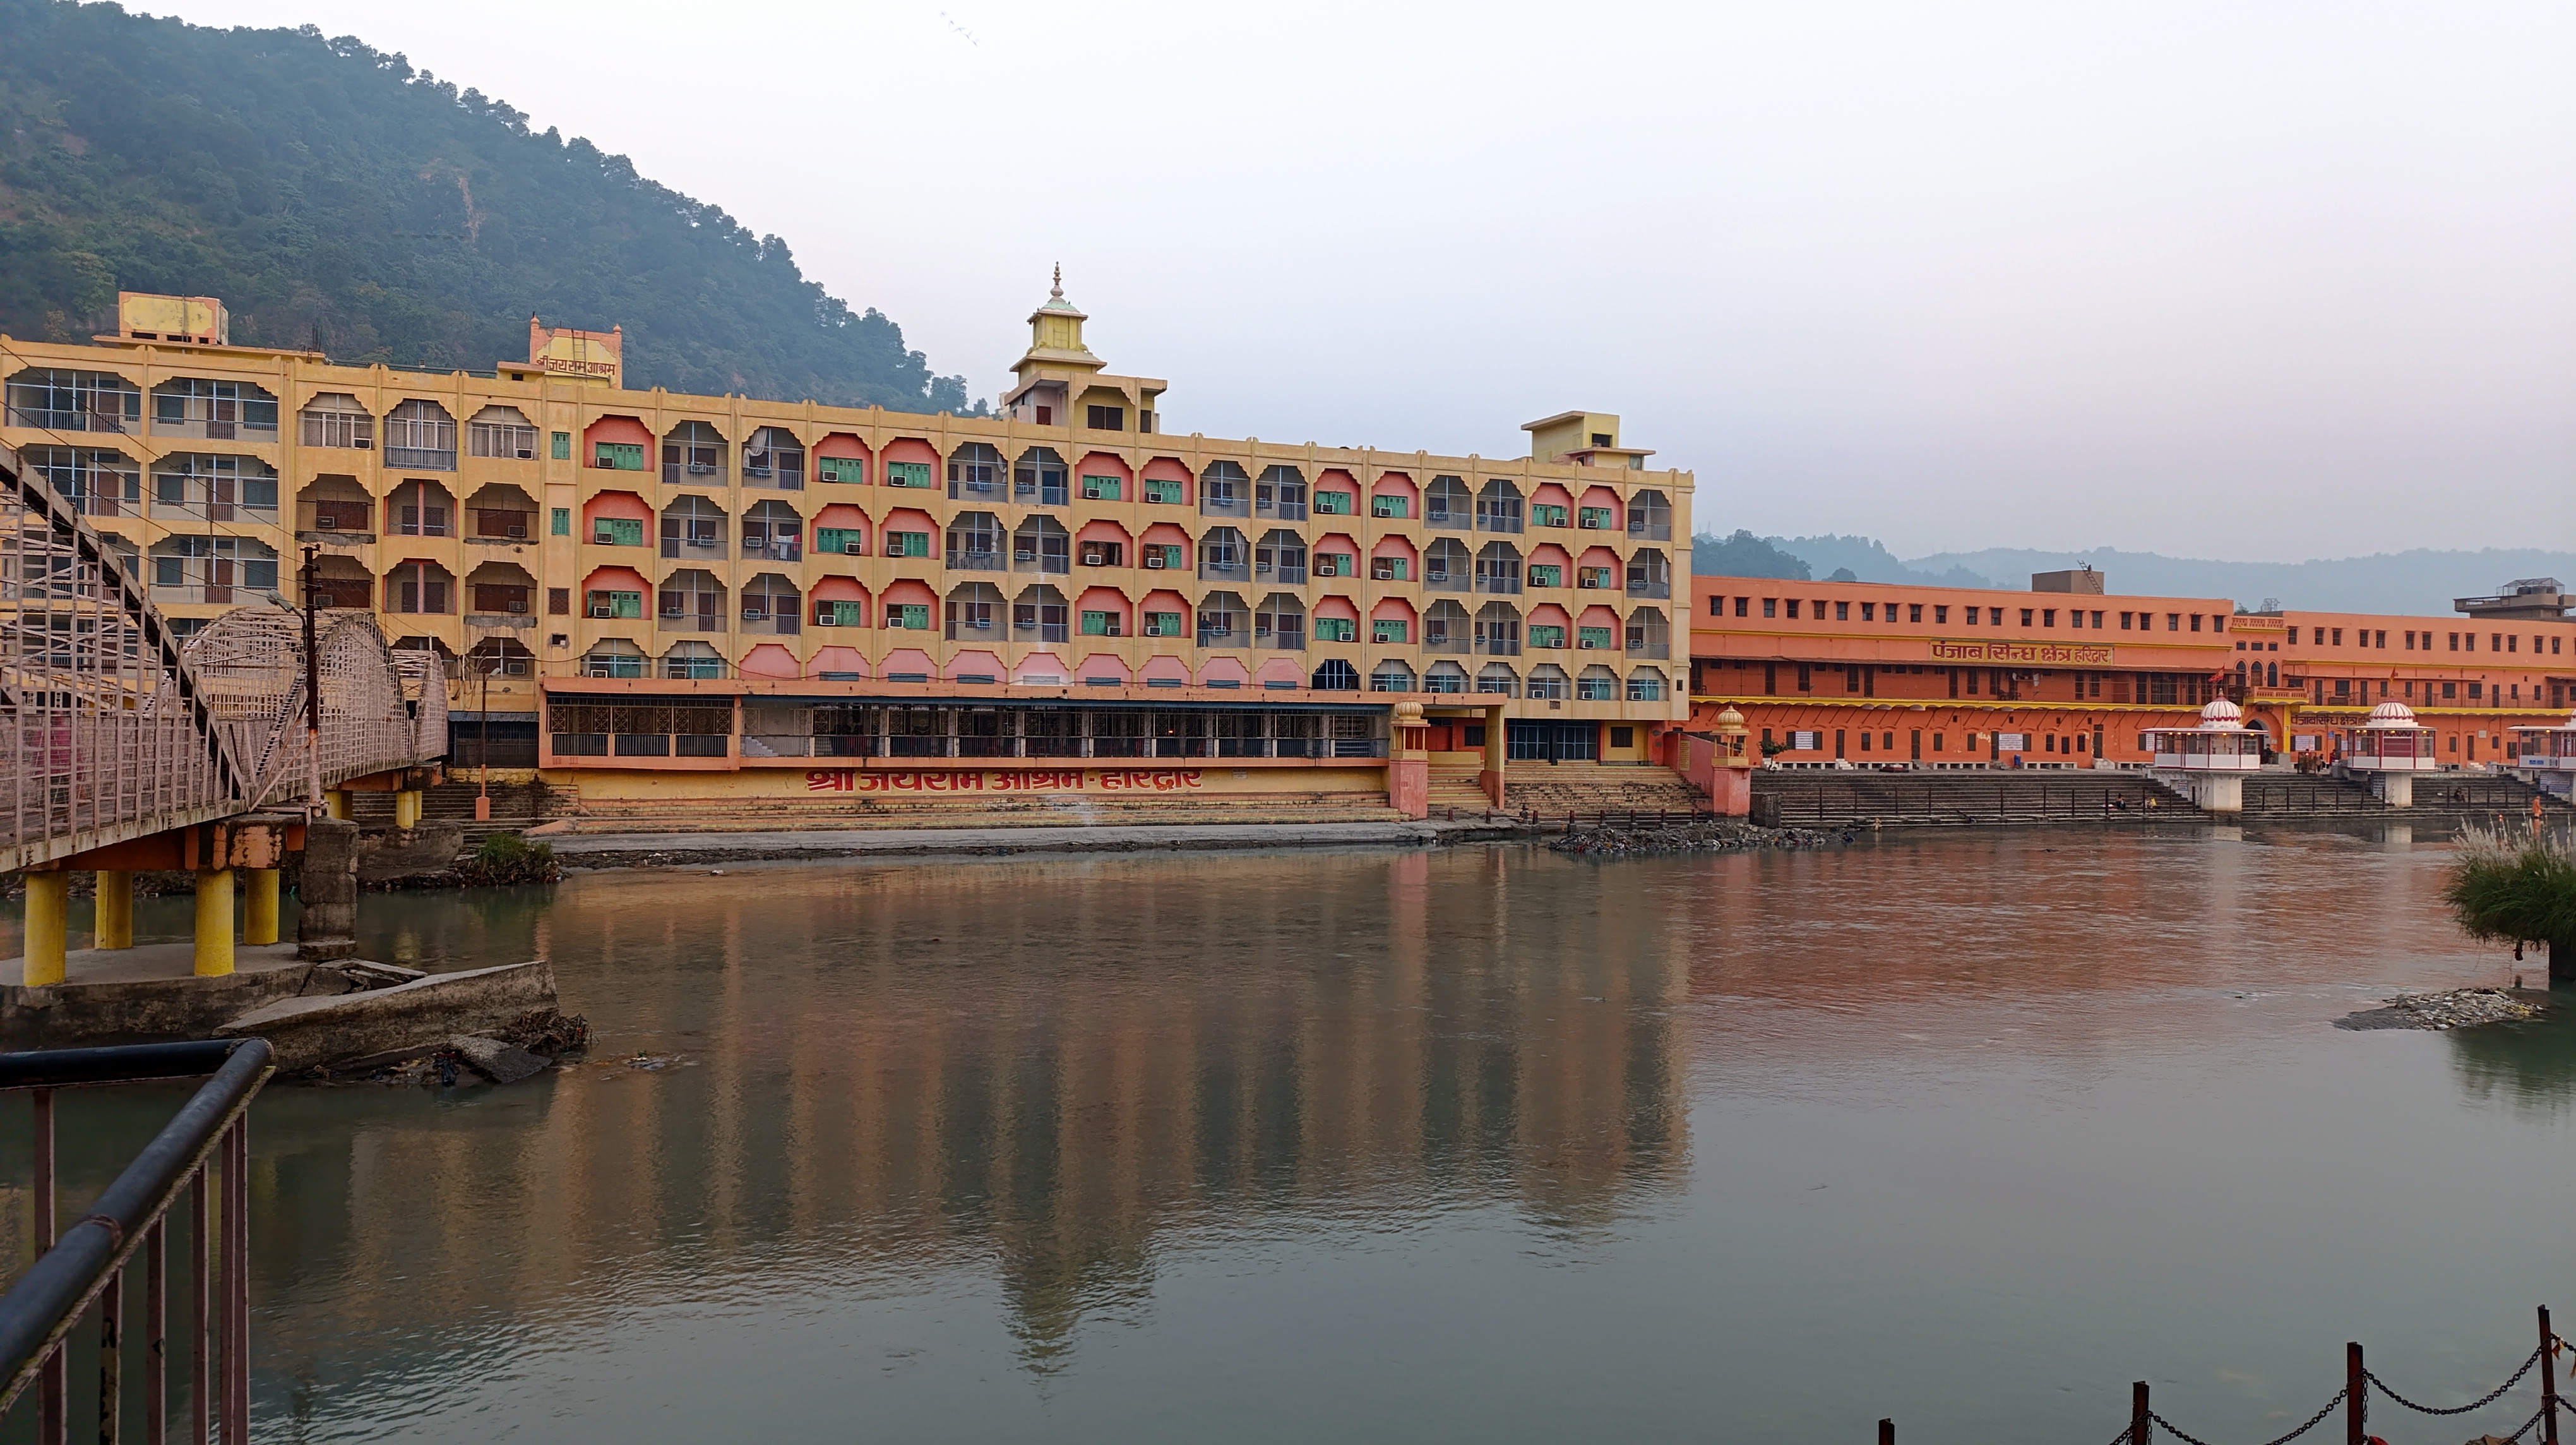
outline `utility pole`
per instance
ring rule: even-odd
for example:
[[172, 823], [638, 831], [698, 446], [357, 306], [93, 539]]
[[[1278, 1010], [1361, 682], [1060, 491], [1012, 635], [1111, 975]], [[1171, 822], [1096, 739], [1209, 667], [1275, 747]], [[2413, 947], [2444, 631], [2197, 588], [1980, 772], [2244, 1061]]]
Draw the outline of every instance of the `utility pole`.
[[319, 817], [327, 812], [321, 783], [317, 627], [318, 600], [314, 591], [320, 547], [309, 545], [304, 548], [300, 573], [305, 673], [304, 681], [307, 700], [308, 806], [312, 816]]

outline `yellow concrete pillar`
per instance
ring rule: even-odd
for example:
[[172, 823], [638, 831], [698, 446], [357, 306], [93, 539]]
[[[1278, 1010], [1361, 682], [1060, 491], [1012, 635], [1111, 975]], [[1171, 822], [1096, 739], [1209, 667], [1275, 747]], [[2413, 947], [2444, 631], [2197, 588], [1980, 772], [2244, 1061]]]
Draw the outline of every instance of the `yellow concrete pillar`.
[[345, 788], [325, 791], [325, 808], [327, 816], [336, 820], [347, 821], [351, 816], [352, 800], [349, 792]]
[[234, 923], [234, 882], [232, 869], [197, 869], [194, 941], [194, 973], [198, 976], [228, 976], [234, 972], [235, 954]]
[[25, 873], [26, 893], [24, 964], [23, 982], [29, 986], [48, 986], [63, 983], [66, 976], [68, 931], [69, 873], [60, 871]]
[[1480, 783], [1496, 809], [1507, 807], [1505, 783], [1508, 754], [1508, 735], [1504, 707], [1491, 705], [1485, 711], [1486, 737], [1484, 761]]
[[272, 868], [250, 870], [247, 879], [245, 909], [242, 925], [242, 943], [251, 946], [274, 944], [280, 939], [280, 870]]
[[418, 826], [422, 810], [422, 794], [419, 790], [406, 789], [395, 792], [395, 827], [402, 829], [408, 829]]
[[126, 870], [99, 870], [96, 874], [94, 933], [94, 947], [101, 949], [128, 949], [133, 947], [133, 873]]

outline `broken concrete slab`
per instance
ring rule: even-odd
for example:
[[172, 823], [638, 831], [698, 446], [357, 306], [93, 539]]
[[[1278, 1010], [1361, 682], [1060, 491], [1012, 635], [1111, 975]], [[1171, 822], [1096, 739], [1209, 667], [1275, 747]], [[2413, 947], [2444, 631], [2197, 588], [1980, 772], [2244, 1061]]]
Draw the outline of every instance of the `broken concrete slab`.
[[449, 1047], [470, 1066], [497, 1084], [511, 1084], [544, 1071], [549, 1065], [546, 1060], [527, 1050], [501, 1040], [478, 1036], [459, 1036], [449, 1040]]
[[335, 996], [280, 999], [227, 1021], [214, 1032], [223, 1037], [262, 1037], [270, 1041], [280, 1073], [295, 1073], [337, 1061], [443, 1047], [454, 1036], [495, 1030], [536, 1011], [559, 1007], [550, 962], [536, 961], [426, 976], [397, 986]]

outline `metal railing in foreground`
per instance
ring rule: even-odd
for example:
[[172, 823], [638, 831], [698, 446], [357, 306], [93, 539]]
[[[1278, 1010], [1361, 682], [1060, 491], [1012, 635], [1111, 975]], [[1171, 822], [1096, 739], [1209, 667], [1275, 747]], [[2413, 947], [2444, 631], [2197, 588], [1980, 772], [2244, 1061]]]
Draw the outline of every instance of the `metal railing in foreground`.
[[[187, 1283], [183, 1383], [194, 1441], [239, 1445], [248, 1437], [248, 1109], [272, 1070], [266, 1040], [246, 1039], [0, 1054], [0, 1090], [30, 1092], [34, 1110], [34, 1234], [44, 1252], [0, 1297], [0, 1366], [8, 1372], [0, 1417], [18, 1407], [33, 1385], [39, 1442], [60, 1445], [69, 1438], [69, 1364], [76, 1325], [95, 1316], [97, 1440], [107, 1445], [129, 1438], [124, 1420], [130, 1365], [141, 1369], [141, 1440], [161, 1445], [170, 1417], [168, 1214], [185, 1197]], [[78, 1219], [57, 1233], [55, 1107], [58, 1090], [211, 1075]], [[129, 1329], [127, 1275], [139, 1253], [144, 1273], [140, 1339]]]
[[[2366, 1366], [2362, 1344], [2347, 1343], [2344, 1385], [2301, 1424], [2263, 1444], [2288, 1445], [2324, 1423], [2340, 1409], [2343, 1414], [2345, 1445], [2366, 1445], [2379, 1439], [2371, 1433], [2368, 1407], [2373, 1390], [2406, 1410], [2430, 1417], [2457, 1417], [2494, 1405], [2537, 1369], [2540, 1398], [2536, 1409], [2510, 1435], [2480, 1437], [2523, 1445], [2560, 1445], [2559, 1412], [2567, 1407], [2558, 1393], [2554, 1364], [2570, 1343], [2554, 1332], [2548, 1308], [2537, 1309], [2538, 1343], [2500, 1384], [2477, 1399], [2455, 1406], [2426, 1406], [2400, 1394]], [[2154, 1445], [2158, 1426], [2181, 1445], [2212, 1445], [2179, 1427], [2151, 1407], [2149, 1383], [2140, 1380], [2132, 1385], [2131, 1420], [2108, 1445]], [[1883, 1418], [1877, 1422], [1878, 1445], [1895, 1445], [1894, 1420]]]

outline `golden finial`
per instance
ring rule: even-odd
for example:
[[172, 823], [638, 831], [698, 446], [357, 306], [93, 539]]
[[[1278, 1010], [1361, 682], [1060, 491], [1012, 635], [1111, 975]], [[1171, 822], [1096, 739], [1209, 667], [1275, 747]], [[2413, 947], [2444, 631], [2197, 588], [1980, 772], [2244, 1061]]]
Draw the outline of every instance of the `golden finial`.
[[1060, 261], [1054, 264], [1053, 283], [1051, 294], [1051, 299], [1058, 301], [1064, 300], [1061, 284], [1061, 265]]

